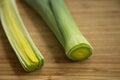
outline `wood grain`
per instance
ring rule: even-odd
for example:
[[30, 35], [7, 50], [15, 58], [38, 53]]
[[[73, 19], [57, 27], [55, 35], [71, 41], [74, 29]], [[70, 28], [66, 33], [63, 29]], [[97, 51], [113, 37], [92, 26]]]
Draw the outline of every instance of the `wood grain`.
[[37, 13], [21, 0], [17, 0], [17, 5], [19, 9], [19, 11], [24, 23], [34, 42], [41, 52], [45, 58], [45, 64], [43, 68], [31, 73], [28, 73], [23, 70], [15, 54], [8, 41], [4, 32], [1, 23], [0, 26], [0, 76], [0, 80], [120, 80], [120, 0], [65, 0], [68, 7], [74, 19], [79, 27], [80, 30], [92, 45], [94, 48], [94, 52], [92, 56], [87, 60], [82, 62], [73, 62], [68, 59], [65, 55], [64, 51], [59, 43], [56, 39], [55, 37], [48, 27], [42, 19]]

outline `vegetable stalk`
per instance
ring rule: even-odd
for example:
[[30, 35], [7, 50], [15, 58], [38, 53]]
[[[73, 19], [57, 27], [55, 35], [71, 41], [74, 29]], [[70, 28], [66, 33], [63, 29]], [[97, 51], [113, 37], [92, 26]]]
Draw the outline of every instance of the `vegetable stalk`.
[[79, 28], [78, 28], [69, 11], [64, 2], [64, 0], [23, 0], [25, 1], [37, 11], [48, 25], [55, 35], [65, 50], [66, 55], [72, 60], [76, 61], [81, 60], [79, 61], [87, 59], [92, 53], [92, 47], [82, 34], [79, 30]]
[[33, 71], [39, 68], [43, 65], [44, 61], [44, 58], [43, 57], [33, 42], [24, 25], [22, 21], [16, 5], [15, 0], [0, 0], [0, 17], [2, 22], [3, 28], [9, 41], [17, 56], [21, 64], [25, 70], [29, 72], [32, 71]]

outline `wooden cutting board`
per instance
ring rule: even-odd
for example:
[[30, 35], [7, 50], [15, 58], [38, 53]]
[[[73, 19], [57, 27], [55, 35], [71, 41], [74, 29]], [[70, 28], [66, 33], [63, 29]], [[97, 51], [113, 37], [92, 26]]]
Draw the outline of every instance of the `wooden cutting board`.
[[45, 58], [45, 63], [43, 68], [38, 70], [34, 72], [28, 73], [23, 70], [15, 54], [8, 41], [4, 32], [1, 23], [0, 26], [0, 80], [120, 80], [120, 0], [65, 0], [66, 4], [67, 4], [70, 11], [79, 28], [84, 35], [94, 48], [94, 50], [93, 54], [88, 60], [81, 62], [73, 62], [68, 59], [65, 55], [64, 51], [61, 46], [58, 42], [55, 37], [46, 24], [38, 14], [26, 4], [21, 0], [17, 0], [17, 5], [24, 23], [34, 42], [41, 52]]

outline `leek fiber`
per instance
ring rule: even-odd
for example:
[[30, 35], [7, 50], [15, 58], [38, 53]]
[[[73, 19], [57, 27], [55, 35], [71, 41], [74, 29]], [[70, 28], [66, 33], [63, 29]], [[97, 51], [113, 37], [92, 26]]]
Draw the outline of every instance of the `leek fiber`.
[[[44, 61], [44, 58], [43, 57], [33, 42], [28, 33], [22, 21], [18, 11], [17, 8], [15, 1], [16, 0], [0, 0], [0, 16], [3, 27], [4, 30], [9, 41], [17, 56], [21, 64], [25, 70], [29, 72], [32, 71], [33, 71], [39, 68], [43, 65]], [[9, 52], [8, 54], [10, 54]]]

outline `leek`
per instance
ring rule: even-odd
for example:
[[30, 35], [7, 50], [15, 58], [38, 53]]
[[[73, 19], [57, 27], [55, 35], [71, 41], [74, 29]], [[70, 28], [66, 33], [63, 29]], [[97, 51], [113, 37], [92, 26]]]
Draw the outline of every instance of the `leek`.
[[65, 50], [66, 55], [72, 60], [77, 61], [79, 61], [87, 59], [92, 53], [93, 48], [92, 47], [90, 44], [85, 38], [79, 30], [79, 28], [78, 28], [69, 11], [64, 2], [64, 0], [23, 0], [26, 2], [36, 10], [41, 16], [44, 20], [49, 26], [52, 31], [55, 35]]
[[42, 67], [43, 63], [44, 63], [44, 59], [43, 57], [35, 45], [30, 37], [30, 36], [27, 31], [22, 21], [20, 16], [16, 5], [15, 0], [0, 0], [0, 16], [3, 27], [4, 30], [10, 43], [14, 50], [21, 64], [25, 70], [29, 72], [32, 71], [33, 71], [41, 67]]

